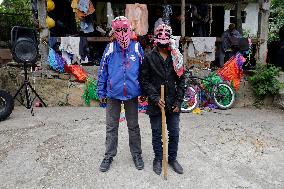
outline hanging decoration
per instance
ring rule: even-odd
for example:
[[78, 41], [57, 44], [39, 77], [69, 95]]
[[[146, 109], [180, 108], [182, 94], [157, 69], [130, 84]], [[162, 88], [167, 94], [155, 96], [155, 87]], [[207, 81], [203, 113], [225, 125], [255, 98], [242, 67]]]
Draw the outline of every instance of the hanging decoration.
[[81, 29], [84, 33], [90, 33], [94, 31], [93, 20], [91, 14], [93, 14], [95, 11], [92, 1], [88, 0], [72, 0], [71, 6], [75, 15], [76, 21], [81, 24], [79, 24]]
[[239, 53], [235, 56], [234, 56], [225, 63], [224, 67], [217, 71], [219, 77], [220, 75], [223, 80], [230, 81], [235, 89], [237, 92], [240, 86], [240, 82], [243, 76], [243, 72], [242, 67], [246, 59], [240, 54]]
[[86, 80], [84, 88], [84, 93], [82, 97], [83, 98], [86, 105], [90, 106], [90, 104], [91, 100], [96, 101], [100, 100], [99, 99], [98, 95], [97, 94], [97, 83], [93, 78], [89, 77]]
[[148, 103], [147, 99], [143, 100], [141, 100], [140, 96], [138, 99], [138, 111], [141, 113], [146, 113], [148, 107]]
[[55, 3], [51, 0], [47, 0], [47, 12], [49, 12], [55, 9]]
[[76, 20], [78, 21], [89, 15], [94, 13], [95, 11], [95, 9], [91, 1], [89, 0], [72, 0], [71, 8], [72, 6], [73, 10], [74, 14], [75, 12]]
[[64, 59], [57, 53], [51, 48], [49, 48], [48, 62], [51, 68], [56, 71], [61, 72], [61, 73], [64, 72], [64, 67], [66, 63]]
[[49, 30], [50, 29], [52, 28], [55, 27], [55, 22], [51, 17], [47, 16], [46, 19], [46, 24]]
[[76, 78], [79, 82], [85, 82], [86, 78], [87, 78], [87, 74], [85, 70], [79, 65], [69, 65], [69, 67], [66, 63], [65, 66], [65, 71], [68, 73], [72, 73]]
[[119, 122], [124, 122], [126, 120], [125, 113], [124, 103], [121, 104], [121, 109]]
[[249, 49], [242, 54], [245, 54], [246, 60], [246, 62], [244, 64], [244, 69], [251, 69], [249, 68], [253, 67], [253, 48], [252, 39], [250, 38], [248, 38], [249, 45]]
[[183, 60], [183, 56], [180, 52], [175, 42], [177, 38], [177, 36], [172, 36], [170, 40], [171, 54], [171, 55], [173, 62], [174, 67], [176, 74], [180, 77], [184, 72]]

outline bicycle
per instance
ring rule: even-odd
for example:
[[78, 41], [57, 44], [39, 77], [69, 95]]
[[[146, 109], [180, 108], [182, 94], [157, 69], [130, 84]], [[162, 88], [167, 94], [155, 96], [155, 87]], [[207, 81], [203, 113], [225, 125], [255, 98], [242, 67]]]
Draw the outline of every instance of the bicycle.
[[[217, 107], [223, 110], [228, 109], [232, 107], [235, 101], [235, 94], [234, 90], [231, 86], [224, 82], [220, 82], [215, 84], [212, 80], [208, 80], [207, 78], [203, 78], [194, 76], [192, 76], [192, 72], [190, 69], [185, 72], [186, 78], [186, 87], [184, 99], [182, 103], [181, 110], [181, 112], [187, 113], [192, 111], [196, 108], [198, 107], [202, 100], [202, 97], [205, 96], [206, 100], [213, 102], [217, 105]], [[207, 89], [202, 83], [206, 82], [207, 84]]]

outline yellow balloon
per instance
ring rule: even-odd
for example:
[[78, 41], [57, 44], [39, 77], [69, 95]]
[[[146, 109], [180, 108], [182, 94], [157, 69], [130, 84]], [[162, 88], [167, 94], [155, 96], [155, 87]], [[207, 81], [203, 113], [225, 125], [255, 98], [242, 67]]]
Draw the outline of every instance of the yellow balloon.
[[46, 20], [46, 24], [49, 29], [53, 28], [54, 26], [55, 28], [55, 22], [51, 17], [47, 16]]
[[47, 0], [47, 11], [49, 12], [53, 10], [54, 10], [55, 6], [55, 3], [51, 0]]

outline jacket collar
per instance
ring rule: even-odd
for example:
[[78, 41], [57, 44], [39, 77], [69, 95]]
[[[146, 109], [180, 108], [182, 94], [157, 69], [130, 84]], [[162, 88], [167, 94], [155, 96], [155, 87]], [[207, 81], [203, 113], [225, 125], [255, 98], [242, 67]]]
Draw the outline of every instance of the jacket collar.
[[[156, 55], [161, 59], [161, 61], [165, 62], [165, 61], [158, 50], [158, 48], [156, 47], [154, 47], [153, 52], [157, 54]], [[167, 62], [170, 57], [170, 61], [172, 61], [171, 55], [169, 53], [169, 57], [168, 55]]]

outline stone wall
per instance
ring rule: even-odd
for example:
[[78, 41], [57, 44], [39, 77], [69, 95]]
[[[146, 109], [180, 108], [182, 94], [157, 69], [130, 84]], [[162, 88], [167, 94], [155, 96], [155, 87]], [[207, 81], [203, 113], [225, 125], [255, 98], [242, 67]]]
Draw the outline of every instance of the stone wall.
[[[53, 73], [47, 77], [35, 72], [35, 77], [33, 77], [29, 74], [31, 84], [39, 95], [44, 101], [49, 106], [85, 106], [82, 96], [84, 91], [84, 83], [80, 83], [76, 81], [75, 77], [74, 77], [69, 74], [59, 74], [54, 72], [50, 72]], [[13, 96], [17, 91], [20, 87], [23, 81], [24, 77], [23, 72], [21, 68], [6, 66], [0, 67], [0, 88], [9, 91]], [[84, 67], [87, 72], [92, 75], [96, 78], [97, 76], [93, 74], [95, 70], [96, 74], [96, 68], [92, 67]], [[98, 106], [98, 103], [95, 102], [90, 105], [93, 106]], [[16, 106], [20, 104], [16, 102]], [[20, 95], [18, 99], [21, 99]]]
[[[30, 75], [30, 79], [32, 86], [34, 86], [39, 95], [43, 98], [44, 102], [48, 104], [48, 106], [85, 106], [82, 96], [84, 91], [84, 83], [78, 83], [74, 77], [67, 74], [59, 74], [51, 71], [52, 75], [48, 77], [40, 75], [37, 73], [35, 73], [36, 76], [34, 80]], [[0, 88], [8, 90], [13, 96], [22, 83], [23, 79], [23, 72], [21, 68], [6, 66], [0, 68]], [[242, 107], [253, 106], [255, 100], [252, 91], [246, 75], [241, 82], [240, 88], [237, 94], [236, 103], [235, 101], [234, 107]], [[279, 96], [274, 99], [266, 99], [265, 102], [266, 105], [271, 105], [273, 103], [280, 107], [284, 107], [284, 90], [282, 90]], [[97, 67], [89, 66], [91, 67], [83, 67], [88, 73], [90, 75], [94, 75], [94, 78], [97, 78]], [[203, 70], [205, 71], [195, 72], [199, 76], [204, 77], [208, 75], [210, 71]], [[284, 74], [282, 71], [280, 79], [284, 84]], [[98, 102], [93, 102], [90, 106], [99, 106]], [[16, 105], [20, 105], [17, 102]]]

